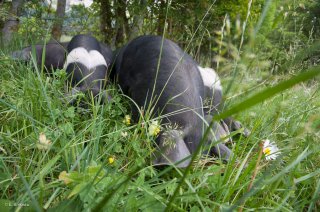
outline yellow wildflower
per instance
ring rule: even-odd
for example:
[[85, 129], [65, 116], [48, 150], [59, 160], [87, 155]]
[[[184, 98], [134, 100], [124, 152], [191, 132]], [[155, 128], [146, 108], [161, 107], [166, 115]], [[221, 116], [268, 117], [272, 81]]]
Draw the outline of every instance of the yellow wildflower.
[[115, 158], [113, 157], [109, 157], [108, 160], [109, 164], [113, 164], [115, 160]]
[[62, 171], [59, 175], [58, 179], [64, 182], [66, 185], [72, 182], [72, 180], [68, 177], [68, 173], [66, 171]]
[[150, 123], [148, 130], [148, 135], [151, 136], [156, 136], [160, 133], [161, 129], [161, 127], [158, 122], [159, 121], [151, 121], [151, 125]]
[[123, 123], [127, 124], [125, 125], [130, 125], [131, 123], [131, 119], [130, 115], [125, 115], [125, 117], [123, 121]]

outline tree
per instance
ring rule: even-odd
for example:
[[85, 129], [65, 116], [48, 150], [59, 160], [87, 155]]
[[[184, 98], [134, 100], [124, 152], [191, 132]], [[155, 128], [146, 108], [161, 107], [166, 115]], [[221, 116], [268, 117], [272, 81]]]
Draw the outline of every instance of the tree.
[[144, 22], [144, 18], [146, 13], [147, 0], [140, 0], [138, 7], [139, 9], [133, 16], [133, 21], [129, 37], [129, 40], [131, 40], [139, 35], [140, 35], [141, 32], [143, 27]]
[[119, 0], [117, 4], [115, 6], [116, 16], [116, 26], [115, 30], [116, 33], [114, 43], [115, 41], [115, 46], [121, 46], [125, 41], [127, 37], [127, 35], [129, 31], [128, 19], [126, 15], [127, 7], [127, 2], [124, 0]]
[[58, 0], [57, 2], [56, 19], [53, 26], [51, 33], [52, 37], [56, 40], [60, 40], [62, 33], [62, 28], [65, 14], [66, 4], [66, 0]]
[[158, 14], [158, 21], [157, 34], [162, 36], [163, 32], [165, 25], [166, 8], [166, 2], [163, 0], [159, 0], [158, 3], [159, 7]]
[[[9, 14], [6, 20], [2, 29], [2, 40], [4, 44], [9, 44], [12, 39], [13, 33], [18, 31], [19, 22], [19, 18], [22, 5], [23, 7], [24, 1], [22, 0], [12, 0], [12, 3], [10, 9]], [[2, 0], [1, 3], [2, 5]]]
[[[2, 12], [0, 9], [0, 27], [2, 30], [4, 22], [3, 21], [1, 16], [3, 15], [1, 14]], [[3, 0], [0, 0], [0, 8], [3, 8], [3, 2], [4, 4]]]
[[111, 24], [113, 17], [113, 15], [111, 11], [111, 5], [110, 0], [96, 0], [97, 3], [100, 3], [99, 11], [100, 21], [100, 32], [102, 33], [103, 41], [104, 42], [108, 44], [113, 36], [113, 31], [111, 25]]

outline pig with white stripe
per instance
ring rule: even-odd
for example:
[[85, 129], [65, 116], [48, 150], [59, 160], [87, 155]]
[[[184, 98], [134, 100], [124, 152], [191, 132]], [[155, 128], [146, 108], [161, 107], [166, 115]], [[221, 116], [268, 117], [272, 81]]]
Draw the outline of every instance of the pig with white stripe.
[[[107, 62], [105, 58], [102, 54], [100, 44], [94, 37], [87, 35], [75, 35], [71, 40], [68, 45], [67, 50], [68, 52], [64, 66], [67, 73], [72, 86], [72, 93], [81, 92], [88, 93], [94, 97], [98, 97], [102, 90], [104, 90], [107, 82], [107, 72], [110, 61]], [[104, 97], [107, 98], [106, 93], [103, 93]]]
[[[107, 81], [108, 68], [111, 66], [113, 55], [112, 51], [107, 45], [100, 43], [93, 37], [89, 35], [75, 35], [70, 42], [51, 42], [44, 45], [38, 44], [34, 46], [37, 65], [40, 67], [42, 62], [42, 56], [44, 52], [44, 65], [48, 72], [54, 71], [57, 69], [65, 68], [69, 76], [72, 87], [72, 94], [79, 92], [91, 93], [95, 97], [104, 89]], [[12, 53], [12, 58], [18, 60], [27, 62], [31, 60], [33, 46], [29, 46], [21, 50], [16, 51]], [[102, 101], [107, 100], [107, 96], [104, 91], [102, 94]]]

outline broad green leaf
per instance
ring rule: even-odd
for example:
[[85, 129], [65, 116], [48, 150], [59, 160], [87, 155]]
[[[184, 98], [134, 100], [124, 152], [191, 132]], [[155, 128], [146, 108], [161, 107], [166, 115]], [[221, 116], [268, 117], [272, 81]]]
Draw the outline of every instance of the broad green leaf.
[[79, 194], [85, 187], [86, 185], [87, 187], [88, 182], [81, 182], [81, 183], [77, 185], [73, 188], [71, 192], [68, 196], [68, 198], [70, 198], [75, 195]]
[[40, 176], [44, 176], [49, 173], [50, 173], [50, 172], [52, 168], [59, 159], [60, 159], [61, 155], [58, 155], [53, 158], [54, 159], [49, 160], [49, 162], [42, 168], [40, 172]]

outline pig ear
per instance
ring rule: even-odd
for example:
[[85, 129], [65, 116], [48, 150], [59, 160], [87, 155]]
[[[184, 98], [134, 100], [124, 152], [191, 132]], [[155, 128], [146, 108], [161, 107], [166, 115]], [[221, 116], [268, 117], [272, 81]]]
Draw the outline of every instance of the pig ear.
[[[227, 126], [227, 125], [222, 122], [214, 122], [212, 127], [211, 132], [209, 136], [209, 140], [218, 141], [220, 140], [226, 142], [231, 142], [232, 140], [230, 136], [230, 132]], [[212, 120], [212, 115], [206, 115], [205, 118], [206, 121], [208, 125], [209, 125]]]
[[221, 121], [223, 123], [227, 126], [230, 131], [231, 132], [235, 131], [239, 131], [243, 136], [247, 137], [251, 134], [250, 130], [246, 129], [248, 128], [243, 127], [241, 123], [240, 122], [236, 120], [231, 117], [228, 117]]
[[230, 136], [230, 132], [227, 126], [223, 123], [219, 122], [215, 122], [213, 125], [212, 129], [216, 140], [218, 141], [220, 140], [224, 142], [232, 142], [232, 138]]
[[216, 145], [212, 148], [212, 153], [216, 156], [222, 159], [223, 161], [228, 162], [231, 156], [232, 156], [232, 152], [225, 144], [221, 143], [220, 143]]
[[243, 127], [243, 126], [239, 121], [233, 120], [232, 129], [233, 130], [235, 131], [243, 129], [242, 130], [242, 134], [243, 136], [248, 137], [251, 133], [247, 128]]
[[29, 47], [22, 50], [19, 50], [15, 51], [11, 54], [11, 58], [15, 60], [26, 62], [30, 60], [31, 56], [31, 50]]
[[172, 165], [176, 165], [176, 167], [183, 168], [187, 167], [191, 161], [190, 156], [191, 155], [183, 139], [182, 138], [182, 132], [178, 130], [171, 130], [161, 134], [158, 138], [157, 146], [157, 150], [154, 154], [155, 158], [153, 162], [154, 165], [157, 166]]
[[[232, 151], [223, 143], [221, 142], [231, 141], [230, 134], [230, 133], [227, 126], [219, 122], [214, 122], [212, 127], [211, 132], [208, 137], [206, 145], [209, 147], [211, 155], [212, 154], [213, 154], [221, 159], [225, 162], [229, 160], [232, 155]], [[205, 118], [208, 124], [212, 121], [212, 116], [210, 115], [206, 115]], [[215, 144], [217, 141], [221, 141], [219, 143]]]

